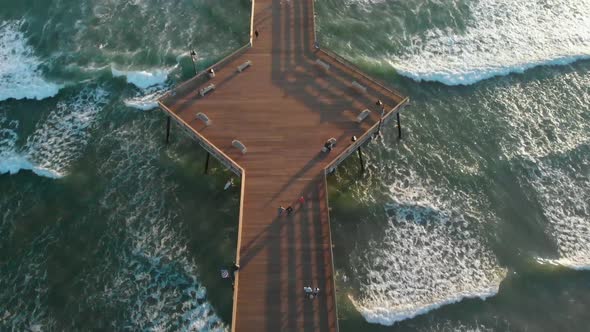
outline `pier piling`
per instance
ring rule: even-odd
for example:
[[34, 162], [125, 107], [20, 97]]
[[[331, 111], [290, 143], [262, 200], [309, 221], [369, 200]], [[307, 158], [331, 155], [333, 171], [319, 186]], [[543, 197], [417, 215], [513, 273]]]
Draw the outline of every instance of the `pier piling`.
[[397, 119], [398, 133], [398, 138], [401, 139], [402, 139], [402, 132], [401, 125], [400, 114], [398, 111], [397, 115]]
[[363, 158], [362, 151], [361, 147], [359, 147], [357, 151], [358, 151], [359, 159], [360, 160], [361, 174], [364, 174], [365, 170]]
[[167, 117], [166, 134], [166, 144], [170, 143], [169, 142], [170, 129], [171, 123], [171, 117], [169, 116]]
[[205, 163], [204, 174], [207, 174], [208, 172], [209, 161], [210, 157], [210, 153], [208, 152], [207, 152], [206, 162]]

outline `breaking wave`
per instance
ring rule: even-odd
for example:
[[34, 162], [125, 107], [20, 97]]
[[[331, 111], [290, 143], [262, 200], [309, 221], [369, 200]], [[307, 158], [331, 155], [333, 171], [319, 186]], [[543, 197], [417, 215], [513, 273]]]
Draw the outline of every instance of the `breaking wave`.
[[43, 119], [37, 125], [34, 131], [27, 139], [25, 144], [22, 148], [16, 147], [18, 122], [0, 118], [0, 123], [4, 122], [8, 125], [0, 130], [0, 174], [6, 173], [15, 174], [22, 170], [29, 170], [38, 175], [53, 178], [63, 177], [73, 161], [79, 157], [87, 143], [90, 135], [89, 129], [94, 123], [97, 115], [108, 102], [108, 94], [103, 88], [86, 88], [72, 98], [58, 102], [55, 108]]
[[514, 163], [516, 172], [520, 174], [521, 181], [533, 189], [542, 208], [542, 212], [548, 222], [546, 232], [550, 238], [554, 238], [558, 251], [558, 258], [540, 258], [539, 262], [556, 264], [575, 269], [590, 269], [590, 122], [587, 115], [590, 111], [590, 96], [587, 92], [590, 87], [590, 79], [586, 71], [563, 74], [551, 80], [534, 81], [519, 85], [511, 85], [499, 91], [493, 103], [503, 111], [506, 126], [510, 128], [509, 135], [504, 136], [505, 142], [501, 143], [504, 155]]
[[14, 21], [4, 22], [0, 21], [0, 101], [11, 99], [37, 99], [39, 100], [55, 96], [61, 88], [61, 85], [55, 83], [49, 82], [44, 79], [41, 67], [43, 63], [34, 53], [32, 47], [28, 45], [27, 39], [20, 29], [22, 21]]
[[491, 249], [487, 248], [480, 232], [481, 223], [492, 217], [480, 215], [484, 209], [476, 209], [480, 202], [466, 194], [456, 192], [452, 193], [445, 189], [422, 184], [417, 176], [412, 175], [410, 179], [395, 182], [390, 188], [392, 202], [385, 207], [389, 218], [383, 237], [372, 241], [367, 250], [353, 253], [352, 264], [359, 276], [360, 290], [358, 295], [349, 295], [351, 301], [368, 322], [387, 325], [422, 314], [447, 304], [458, 302], [465, 298], [485, 298], [495, 295], [506, 273], [505, 269], [500, 267]]
[[[119, 240], [116, 232], [109, 233], [104, 241], [117, 244], [116, 249], [110, 250], [104, 262], [114, 273], [101, 275], [100, 285], [109, 285], [103, 292], [97, 292], [89, 286], [86, 306], [101, 308], [105, 303], [117, 302], [125, 303], [125, 325], [132, 329], [149, 330], [212, 331], [227, 331], [227, 327], [219, 317], [208, 300], [206, 290], [198, 276], [198, 269], [187, 247], [186, 240], [178, 228], [176, 209], [168, 206], [164, 199], [153, 199], [157, 196], [162, 198], [162, 193], [173, 193], [176, 185], [167, 181], [158, 162], [161, 146], [152, 136], [153, 131], [145, 130], [146, 123], [135, 122], [116, 129], [101, 139], [100, 146], [116, 146], [98, 169], [100, 176], [110, 180], [108, 188], [100, 200], [99, 205], [108, 212], [108, 223], [126, 228], [125, 237]], [[97, 277], [93, 274], [87, 274], [90, 284]], [[159, 123], [152, 120], [152, 125]]]
[[144, 89], [158, 85], [162, 85], [168, 80], [168, 76], [171, 70], [158, 69], [151, 71], [128, 71], [118, 70], [114, 68], [111, 68], [113, 77], [125, 77], [127, 82], [134, 85], [139, 88]]
[[422, 34], [408, 37], [408, 44], [403, 50], [403, 54], [387, 60], [399, 73], [418, 81], [436, 81], [449, 85], [468, 85], [491, 77], [523, 72], [528, 69], [543, 65], [566, 65], [578, 60], [590, 58], [590, 0], [572, 1], [556, 0], [542, 1], [482, 0], [469, 3], [471, 16], [461, 31], [457, 28], [433, 28]]
[[124, 104], [129, 107], [145, 111], [154, 109], [158, 107], [158, 99], [166, 93], [171, 86], [164, 84], [142, 89], [136, 92], [134, 97], [124, 99]]

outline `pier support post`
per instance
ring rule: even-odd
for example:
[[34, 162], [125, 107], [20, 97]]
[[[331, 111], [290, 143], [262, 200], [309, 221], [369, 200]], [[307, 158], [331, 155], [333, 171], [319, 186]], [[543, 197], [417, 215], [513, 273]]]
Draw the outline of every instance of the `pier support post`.
[[359, 145], [358, 151], [357, 149], [358, 153], [360, 162], [361, 170], [361, 174], [364, 174], [365, 170], [363, 158], [361, 147]]
[[398, 138], [401, 139], [402, 139], [402, 132], [401, 125], [400, 114], [398, 110], [397, 117], [398, 134]]
[[381, 116], [377, 130], [374, 136], [376, 137], [381, 135], [380, 134], [380, 133], [382, 125], [382, 118]]
[[210, 154], [211, 153], [207, 152], [206, 162], [205, 163], [204, 174], [207, 174], [208, 170], [210, 155]]
[[170, 116], [167, 117], [166, 134], [166, 144], [168, 144], [169, 143], [169, 139], [170, 131], [171, 120]]

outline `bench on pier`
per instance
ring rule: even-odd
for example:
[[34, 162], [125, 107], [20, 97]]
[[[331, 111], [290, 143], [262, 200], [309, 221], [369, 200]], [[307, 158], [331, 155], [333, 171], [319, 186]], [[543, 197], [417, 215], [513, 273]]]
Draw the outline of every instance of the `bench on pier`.
[[356, 121], [358, 123], [360, 123], [368, 117], [371, 112], [369, 109], [365, 109], [357, 116]]
[[352, 81], [352, 87], [361, 92], [365, 93], [367, 92], [367, 88], [356, 81]]
[[232, 142], [232, 146], [238, 149], [239, 149], [242, 154], [246, 154], [247, 150], [246, 146], [241, 142], [238, 140], [234, 139]]
[[336, 144], [336, 138], [332, 137], [333, 138], [328, 139], [325, 143], [321, 151], [324, 152], [328, 152], [332, 150], [332, 149]]
[[199, 93], [202, 97], [206, 95], [208, 93], [214, 90], [215, 89], [215, 85], [213, 84], [209, 84], [209, 85], [201, 89], [200, 89]]
[[326, 71], [328, 71], [330, 69], [330, 65], [329, 64], [325, 62], [320, 59], [317, 59], [316, 62], [317, 65]]
[[243, 63], [237, 67], [237, 71], [240, 72], [244, 71], [245, 69], [252, 65], [252, 62], [249, 60], [247, 60], [247, 61]]
[[211, 125], [211, 121], [205, 113], [199, 112], [198, 114], [197, 112], [196, 118], [204, 122], [206, 126], [210, 126]]

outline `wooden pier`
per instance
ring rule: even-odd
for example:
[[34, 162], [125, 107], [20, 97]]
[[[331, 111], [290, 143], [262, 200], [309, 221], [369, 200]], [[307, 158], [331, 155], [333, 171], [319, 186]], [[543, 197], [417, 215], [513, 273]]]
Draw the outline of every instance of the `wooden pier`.
[[[252, 5], [251, 39], [248, 44], [167, 94], [160, 101], [161, 109], [211, 154], [241, 178], [241, 198], [236, 262], [241, 266], [236, 278], [234, 294], [232, 331], [337, 331], [338, 327], [326, 176], [348, 156], [369, 140], [406, 106], [409, 100], [369, 77], [337, 55], [317, 47], [315, 35], [313, 0], [256, 0]], [[320, 287], [320, 296], [312, 300], [304, 297], [303, 286]], [[322, 152], [325, 141], [335, 137], [337, 142], [331, 152]], [[290, 215], [277, 216], [279, 206], [295, 208]], [[302, 195], [306, 201], [302, 204], [297, 201]], [[210, 68], [216, 74], [210, 78]], [[379, 99], [384, 106], [375, 104]]]

